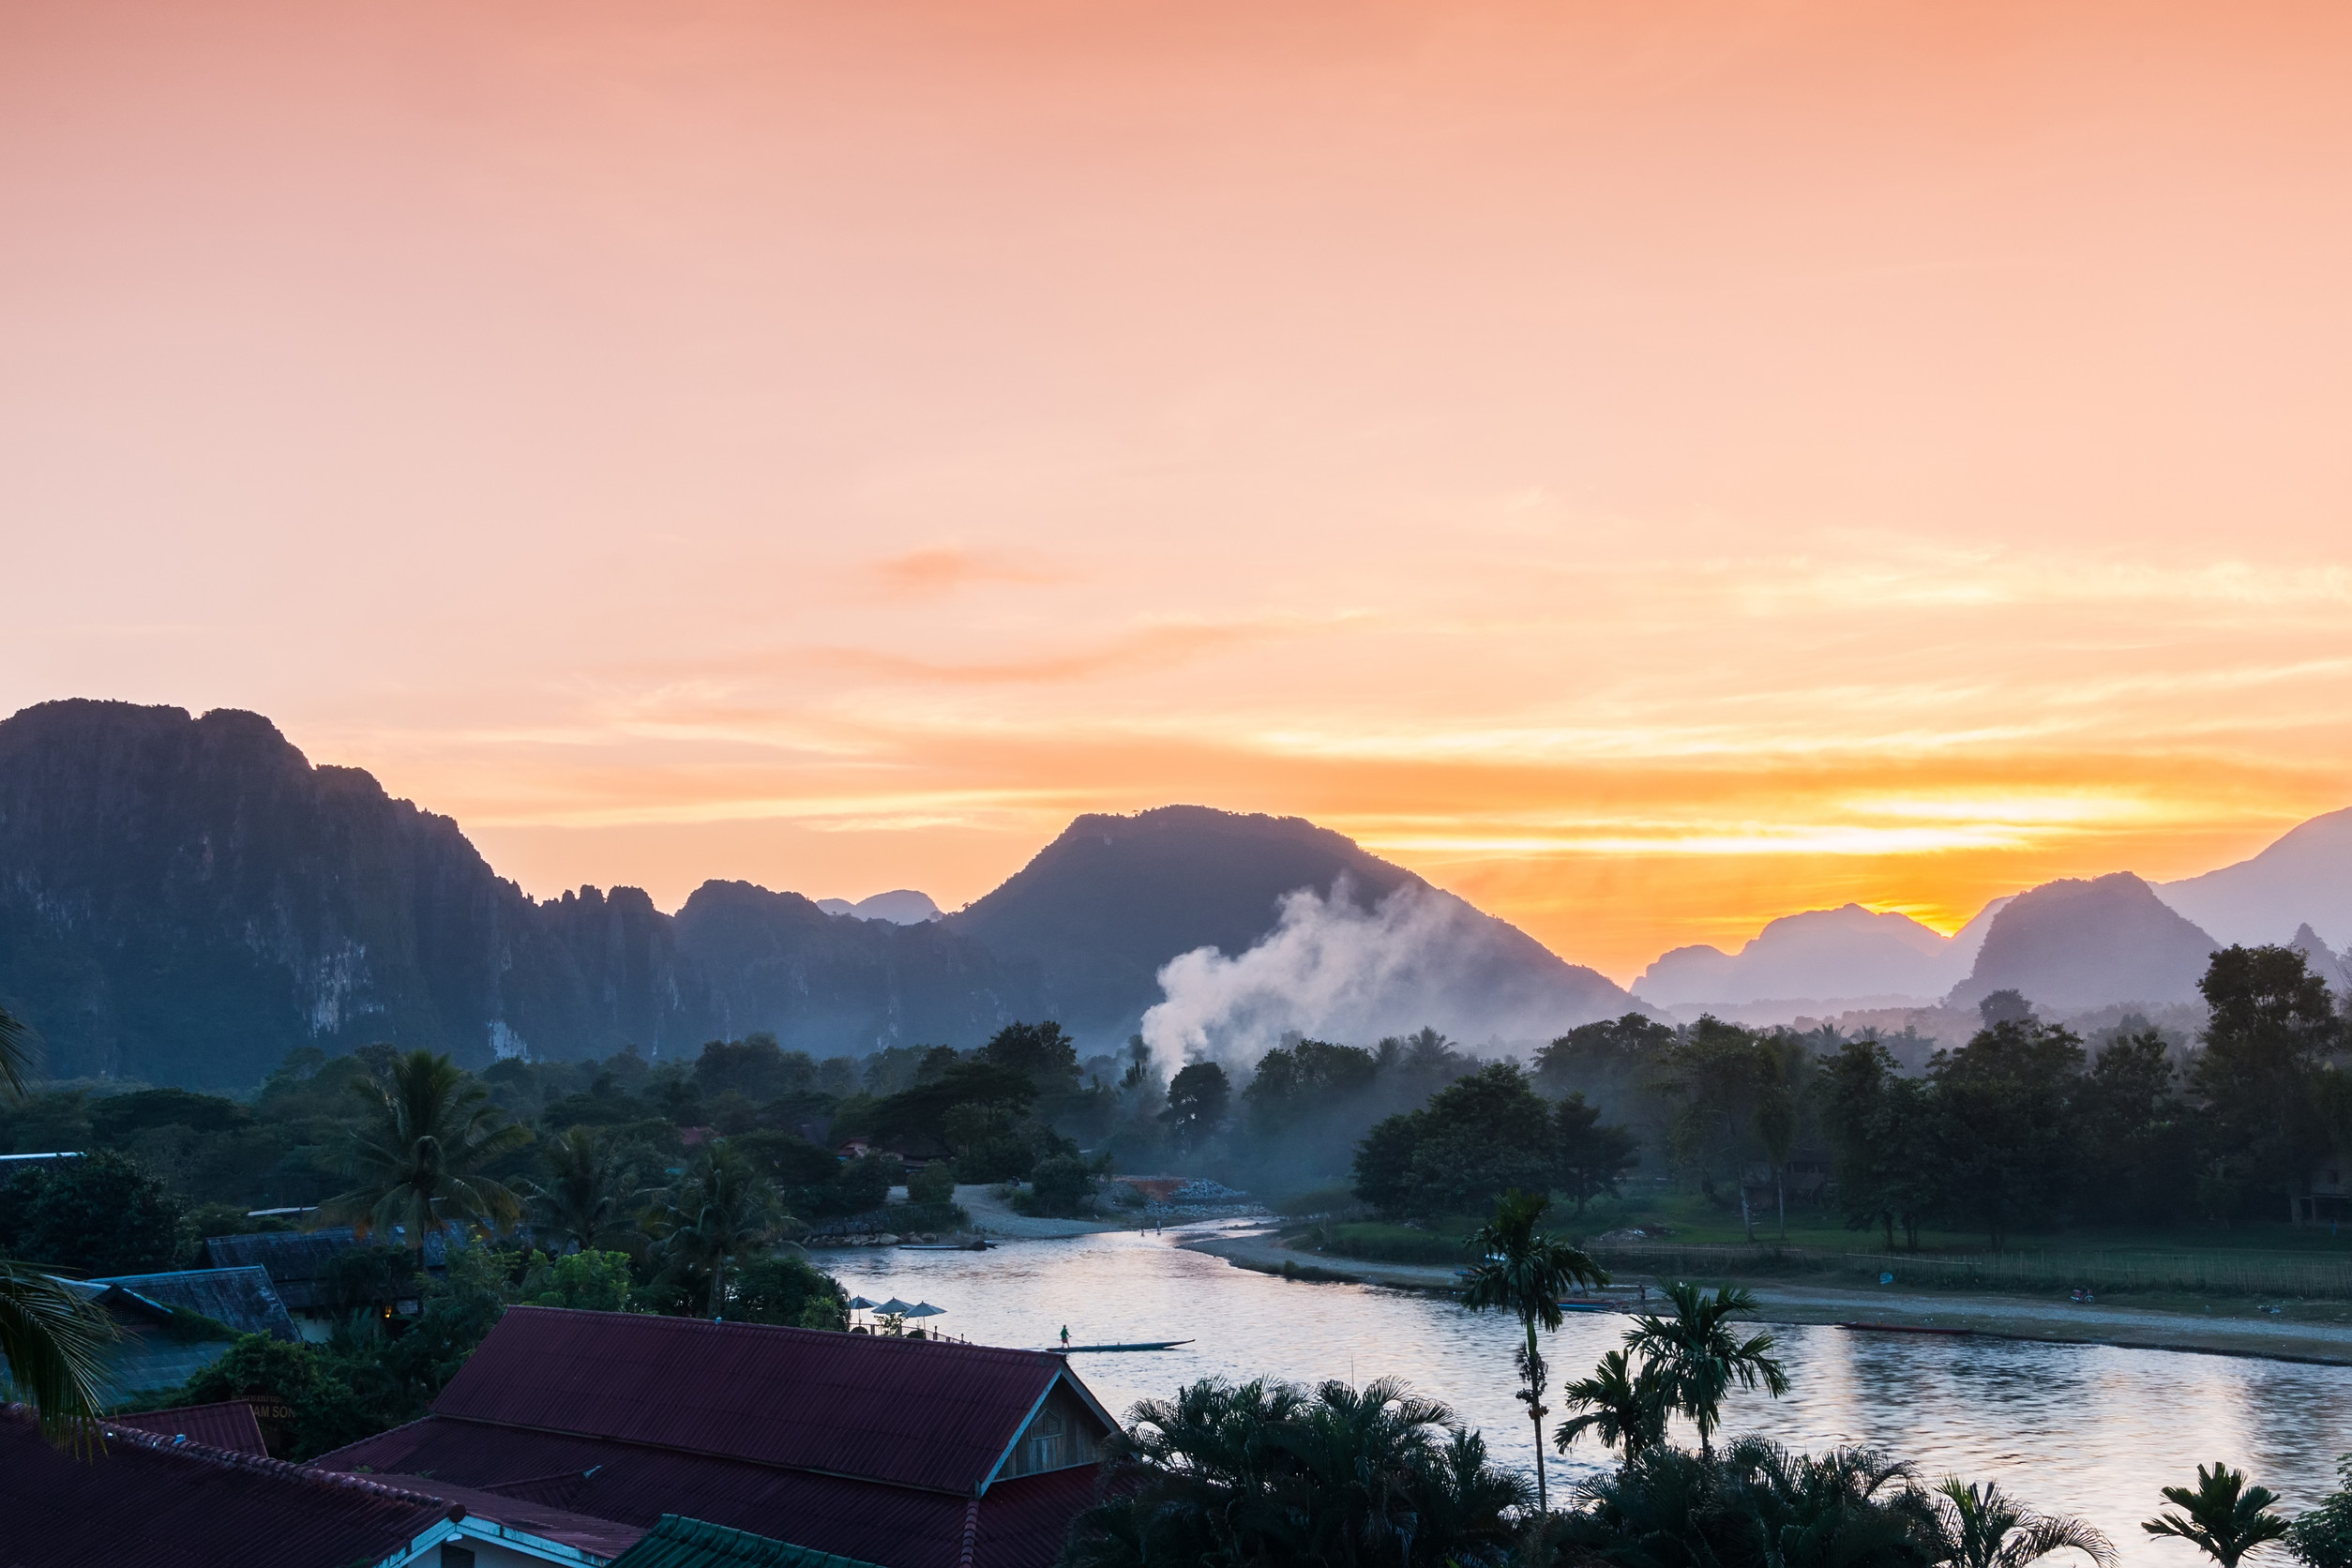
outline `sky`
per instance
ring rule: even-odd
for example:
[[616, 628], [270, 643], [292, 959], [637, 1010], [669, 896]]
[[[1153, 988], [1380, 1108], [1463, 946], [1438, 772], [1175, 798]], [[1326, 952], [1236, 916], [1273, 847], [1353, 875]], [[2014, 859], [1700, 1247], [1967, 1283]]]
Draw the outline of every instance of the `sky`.
[[2352, 797], [2352, 8], [2316, 4], [1338, 4], [1184, 0], [1078, 3], [0, 3], [0, 712], [65, 695], [262, 711], [304, 749], [457, 819], [495, 867], [534, 893], [633, 882], [671, 908], [710, 876], [847, 897], [912, 885], [956, 908], [1017, 869], [1075, 815], [1177, 802], [1312, 817], [1622, 980], [1673, 944], [1740, 942], [1774, 915], [1856, 899], [1952, 928], [1989, 898], [2060, 875], [2193, 875]]

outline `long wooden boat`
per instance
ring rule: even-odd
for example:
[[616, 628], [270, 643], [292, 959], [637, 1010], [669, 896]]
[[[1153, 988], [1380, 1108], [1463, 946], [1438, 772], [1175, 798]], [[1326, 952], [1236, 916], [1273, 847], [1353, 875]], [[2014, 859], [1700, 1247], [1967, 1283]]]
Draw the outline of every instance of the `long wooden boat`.
[[1834, 1325], [1840, 1329], [1855, 1332], [1902, 1333], [1952, 1336], [1966, 1336], [1977, 1332], [1971, 1329], [1916, 1325], [1903, 1325], [1879, 1322], [1844, 1321]]
[[1168, 1341], [1113, 1343], [1047, 1348], [1053, 1353], [1072, 1354], [1079, 1353], [1135, 1352], [1165, 1350], [1193, 1343], [1191, 1338]]
[[984, 1240], [976, 1240], [963, 1243], [935, 1243], [931, 1244], [899, 1243], [899, 1250], [912, 1250], [955, 1252], [972, 1252], [989, 1250], [993, 1244]]

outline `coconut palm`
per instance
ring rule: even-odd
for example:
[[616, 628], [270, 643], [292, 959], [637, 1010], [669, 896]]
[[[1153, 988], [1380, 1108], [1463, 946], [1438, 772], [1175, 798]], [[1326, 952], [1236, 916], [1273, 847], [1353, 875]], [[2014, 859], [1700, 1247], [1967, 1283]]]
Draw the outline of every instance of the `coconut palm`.
[[1638, 1370], [1624, 1350], [1606, 1352], [1590, 1377], [1563, 1386], [1560, 1392], [1566, 1409], [1578, 1412], [1560, 1424], [1555, 1434], [1555, 1446], [1564, 1455], [1576, 1440], [1589, 1432], [1606, 1447], [1618, 1447], [1624, 1462], [1632, 1463], [1646, 1447], [1664, 1439], [1666, 1417], [1665, 1390], [1657, 1374], [1645, 1364]]
[[[45, 1436], [74, 1452], [93, 1453], [98, 1440], [98, 1422], [106, 1346], [115, 1334], [111, 1320], [59, 1279], [0, 1258], [0, 1358], [15, 1389], [33, 1405]], [[32, 1069], [32, 1051], [24, 1024], [0, 1008], [0, 1089], [15, 1099], [25, 1096]]]
[[637, 1185], [635, 1169], [622, 1159], [615, 1139], [589, 1126], [574, 1126], [544, 1144], [541, 1152], [550, 1170], [547, 1182], [523, 1182], [530, 1222], [535, 1234], [557, 1252], [600, 1250], [640, 1251], [645, 1239], [636, 1214], [648, 1194]]
[[662, 1195], [654, 1209], [652, 1229], [671, 1276], [715, 1319], [724, 1313], [728, 1266], [733, 1259], [770, 1244], [776, 1234], [781, 1210], [774, 1187], [745, 1154], [723, 1140], [698, 1156], [677, 1185]]
[[1698, 1430], [1702, 1455], [1711, 1452], [1711, 1436], [1719, 1425], [1722, 1400], [1734, 1385], [1751, 1390], [1760, 1386], [1776, 1398], [1790, 1386], [1782, 1364], [1770, 1354], [1776, 1341], [1769, 1332], [1742, 1339], [1732, 1332], [1733, 1314], [1755, 1309], [1755, 1299], [1744, 1288], [1721, 1287], [1711, 1295], [1693, 1283], [1679, 1281], [1665, 1287], [1672, 1316], [1641, 1315], [1626, 1336], [1628, 1348], [1639, 1351], [1656, 1371], [1668, 1406], [1689, 1415]]
[[1523, 1386], [1519, 1395], [1535, 1427], [1538, 1506], [1548, 1511], [1543, 1451], [1545, 1408], [1542, 1403], [1544, 1369], [1536, 1330], [1557, 1331], [1563, 1319], [1559, 1299], [1572, 1288], [1607, 1283], [1608, 1274], [1584, 1253], [1537, 1229], [1549, 1204], [1549, 1198], [1512, 1189], [1500, 1196], [1493, 1217], [1471, 1237], [1467, 1246], [1479, 1260], [1466, 1273], [1462, 1304], [1472, 1311], [1501, 1309], [1515, 1313], [1525, 1328], [1526, 1345], [1518, 1359]]
[[2219, 1461], [2209, 1470], [2198, 1467], [2196, 1489], [2172, 1485], [2163, 1489], [2163, 1497], [2183, 1509], [2186, 1515], [2166, 1512], [2140, 1527], [2150, 1536], [2172, 1536], [2190, 1541], [2224, 1568], [2235, 1568], [2243, 1556], [2287, 1534], [2290, 1522], [2269, 1510], [2278, 1496], [2261, 1485], [2248, 1485], [2246, 1475]]
[[364, 1234], [404, 1227], [408, 1244], [421, 1270], [426, 1236], [457, 1219], [493, 1229], [513, 1224], [520, 1215], [520, 1200], [506, 1185], [479, 1172], [490, 1161], [532, 1141], [529, 1128], [505, 1121], [483, 1088], [445, 1056], [420, 1049], [395, 1058], [385, 1079], [355, 1086], [372, 1112], [368, 1123], [354, 1134], [346, 1155], [346, 1174], [358, 1180], [355, 1187], [326, 1201], [327, 1213], [348, 1217]]
[[1838, 1449], [1820, 1455], [1796, 1455], [1762, 1438], [1741, 1438], [1716, 1455], [1695, 1455], [1660, 1442], [1646, 1448], [1618, 1470], [1591, 1478], [1578, 1487], [1586, 1507], [1559, 1515], [1554, 1532], [1572, 1550], [1559, 1554], [1561, 1560], [1600, 1559], [1657, 1568], [1722, 1568], [1726, 1564], [1753, 1564], [1764, 1568], [1928, 1568], [1936, 1561], [1937, 1533], [1916, 1493], [1892, 1484], [1909, 1480], [1909, 1468], [1868, 1448]]
[[1482, 1439], [1458, 1427], [1445, 1406], [1415, 1397], [1397, 1380], [1381, 1379], [1360, 1389], [1334, 1380], [1308, 1391], [1265, 1380], [1237, 1386], [1209, 1380], [1185, 1387], [1174, 1399], [1144, 1401], [1105, 1442], [1102, 1500], [1077, 1520], [1064, 1560], [1090, 1568], [1138, 1568], [1148, 1562], [1395, 1564], [1399, 1568], [1436, 1568], [1440, 1563], [1500, 1564], [1509, 1558], [1515, 1524], [1510, 1514], [1528, 1500], [1524, 1482], [1489, 1463]]
[[2055, 1552], [2070, 1549], [2082, 1551], [2100, 1568], [2111, 1568], [2117, 1557], [2111, 1541], [2101, 1531], [2079, 1518], [2042, 1515], [2023, 1508], [1993, 1484], [1968, 1484], [1949, 1476], [1929, 1494], [1943, 1548], [1937, 1560], [1956, 1568], [2021, 1568]]

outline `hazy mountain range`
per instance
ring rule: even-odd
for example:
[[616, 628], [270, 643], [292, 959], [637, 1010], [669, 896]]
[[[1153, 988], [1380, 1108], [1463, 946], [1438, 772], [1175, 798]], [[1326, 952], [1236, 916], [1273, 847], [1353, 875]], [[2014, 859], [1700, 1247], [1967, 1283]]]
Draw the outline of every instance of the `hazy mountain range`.
[[1967, 1007], [1996, 990], [2014, 988], [2053, 1012], [2081, 1011], [2120, 1003], [2193, 1003], [2210, 952], [2232, 942], [2298, 946], [2340, 993], [2352, 988], [2352, 962], [2327, 939], [2352, 942], [2352, 808], [2305, 822], [2251, 860], [2190, 879], [2153, 885], [2130, 873], [2055, 882], [1992, 902], [1950, 938], [1898, 913], [1871, 912], [1857, 904], [1775, 919], [1734, 955], [1708, 945], [1679, 948], [1663, 955], [1630, 988], [1643, 1001], [1681, 1016], [1712, 1004], [1748, 1019], [1945, 1003]]
[[[1340, 907], [1370, 911], [1404, 895], [1443, 912], [1458, 963], [1560, 1029], [1633, 1005], [1622, 989], [1335, 835], [1303, 822], [1173, 807], [1130, 818], [1083, 817], [1003, 887], [955, 917], [903, 889], [835, 912], [797, 894], [715, 880], [667, 915], [640, 889], [589, 887], [541, 902], [496, 874], [452, 821], [390, 797], [362, 770], [312, 765], [261, 716], [77, 701], [40, 704], [0, 723], [0, 1003], [34, 1024], [55, 1077], [100, 1075], [231, 1088], [255, 1082], [294, 1046], [343, 1048], [378, 1040], [449, 1050], [470, 1063], [518, 1051], [568, 1057], [635, 1047], [668, 1056], [758, 1030], [822, 1055], [922, 1042], [972, 1046], [1013, 1018], [1058, 1018], [1093, 1048], [1115, 1047], [1162, 998], [1159, 968], [1198, 948], [1243, 955], [1289, 917], [1284, 898], [1304, 888]], [[1383, 1027], [1478, 1032], [1482, 1015], [1431, 1016], [1405, 1008]], [[1342, 950], [1334, 961], [1380, 966], [1382, 954]]]
[[2352, 810], [2314, 819], [2244, 864], [2156, 888], [2127, 873], [2047, 884], [1991, 904], [1954, 937], [1857, 905], [1775, 919], [1736, 954], [1692, 946], [1666, 954], [1627, 991], [1338, 835], [1305, 822], [1182, 807], [1078, 819], [1001, 887], [953, 915], [905, 888], [853, 903], [713, 880], [670, 915], [636, 888], [587, 888], [538, 901], [496, 874], [452, 821], [391, 797], [364, 771], [310, 763], [261, 716], [79, 701], [40, 704], [0, 723], [0, 1003], [35, 1025], [53, 1073], [228, 1087], [252, 1084], [296, 1045], [343, 1048], [381, 1039], [449, 1050], [473, 1064], [520, 1051], [564, 1058], [634, 1047], [662, 1056], [761, 1030], [823, 1055], [920, 1043], [973, 1044], [1011, 1018], [1056, 1018], [1096, 1050], [1142, 1031], [1164, 1054], [1252, 1055], [1287, 1028], [1355, 1039], [1432, 1024], [1470, 1042], [1534, 1040], [1646, 1003], [1681, 1016], [1712, 1003], [1747, 1018], [1973, 1000], [2012, 988], [2051, 1010], [2193, 1002], [2207, 955], [2226, 940], [2292, 941], [2341, 988], [2348, 967], [2325, 940], [2352, 934]]

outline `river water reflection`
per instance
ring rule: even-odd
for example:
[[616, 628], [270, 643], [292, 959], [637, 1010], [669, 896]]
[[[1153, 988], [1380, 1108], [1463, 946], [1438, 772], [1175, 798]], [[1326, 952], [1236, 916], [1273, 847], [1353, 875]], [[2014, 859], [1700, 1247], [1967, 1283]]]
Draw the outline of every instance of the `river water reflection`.
[[[2182, 1568], [2202, 1560], [2184, 1543], [2150, 1541], [2135, 1527], [2160, 1505], [2159, 1486], [2193, 1480], [2195, 1464], [2226, 1458], [2301, 1509], [2332, 1488], [2335, 1456], [2352, 1449], [2352, 1368], [2173, 1352], [1791, 1327], [1778, 1330], [1793, 1388], [1782, 1400], [1735, 1394], [1725, 1430], [1756, 1431], [1802, 1449], [1866, 1441], [1914, 1460], [1927, 1476], [1995, 1480], [2039, 1509], [2081, 1515], [2109, 1533], [2127, 1563]], [[934, 1325], [977, 1343], [1043, 1348], [1067, 1324], [1074, 1343], [1192, 1338], [1168, 1353], [1078, 1355], [1073, 1366], [1114, 1412], [1203, 1376], [1314, 1380], [1396, 1376], [1451, 1405], [1505, 1463], [1532, 1468], [1531, 1432], [1511, 1395], [1514, 1323], [1427, 1296], [1366, 1287], [1283, 1281], [1177, 1247], [1175, 1232], [1014, 1243], [993, 1252], [826, 1251], [818, 1258], [854, 1294], [927, 1301], [948, 1310]], [[1558, 1381], [1581, 1376], [1623, 1333], [1622, 1318], [1573, 1315], [1548, 1347]], [[1574, 1474], [1606, 1462], [1595, 1450], [1564, 1461]]]

